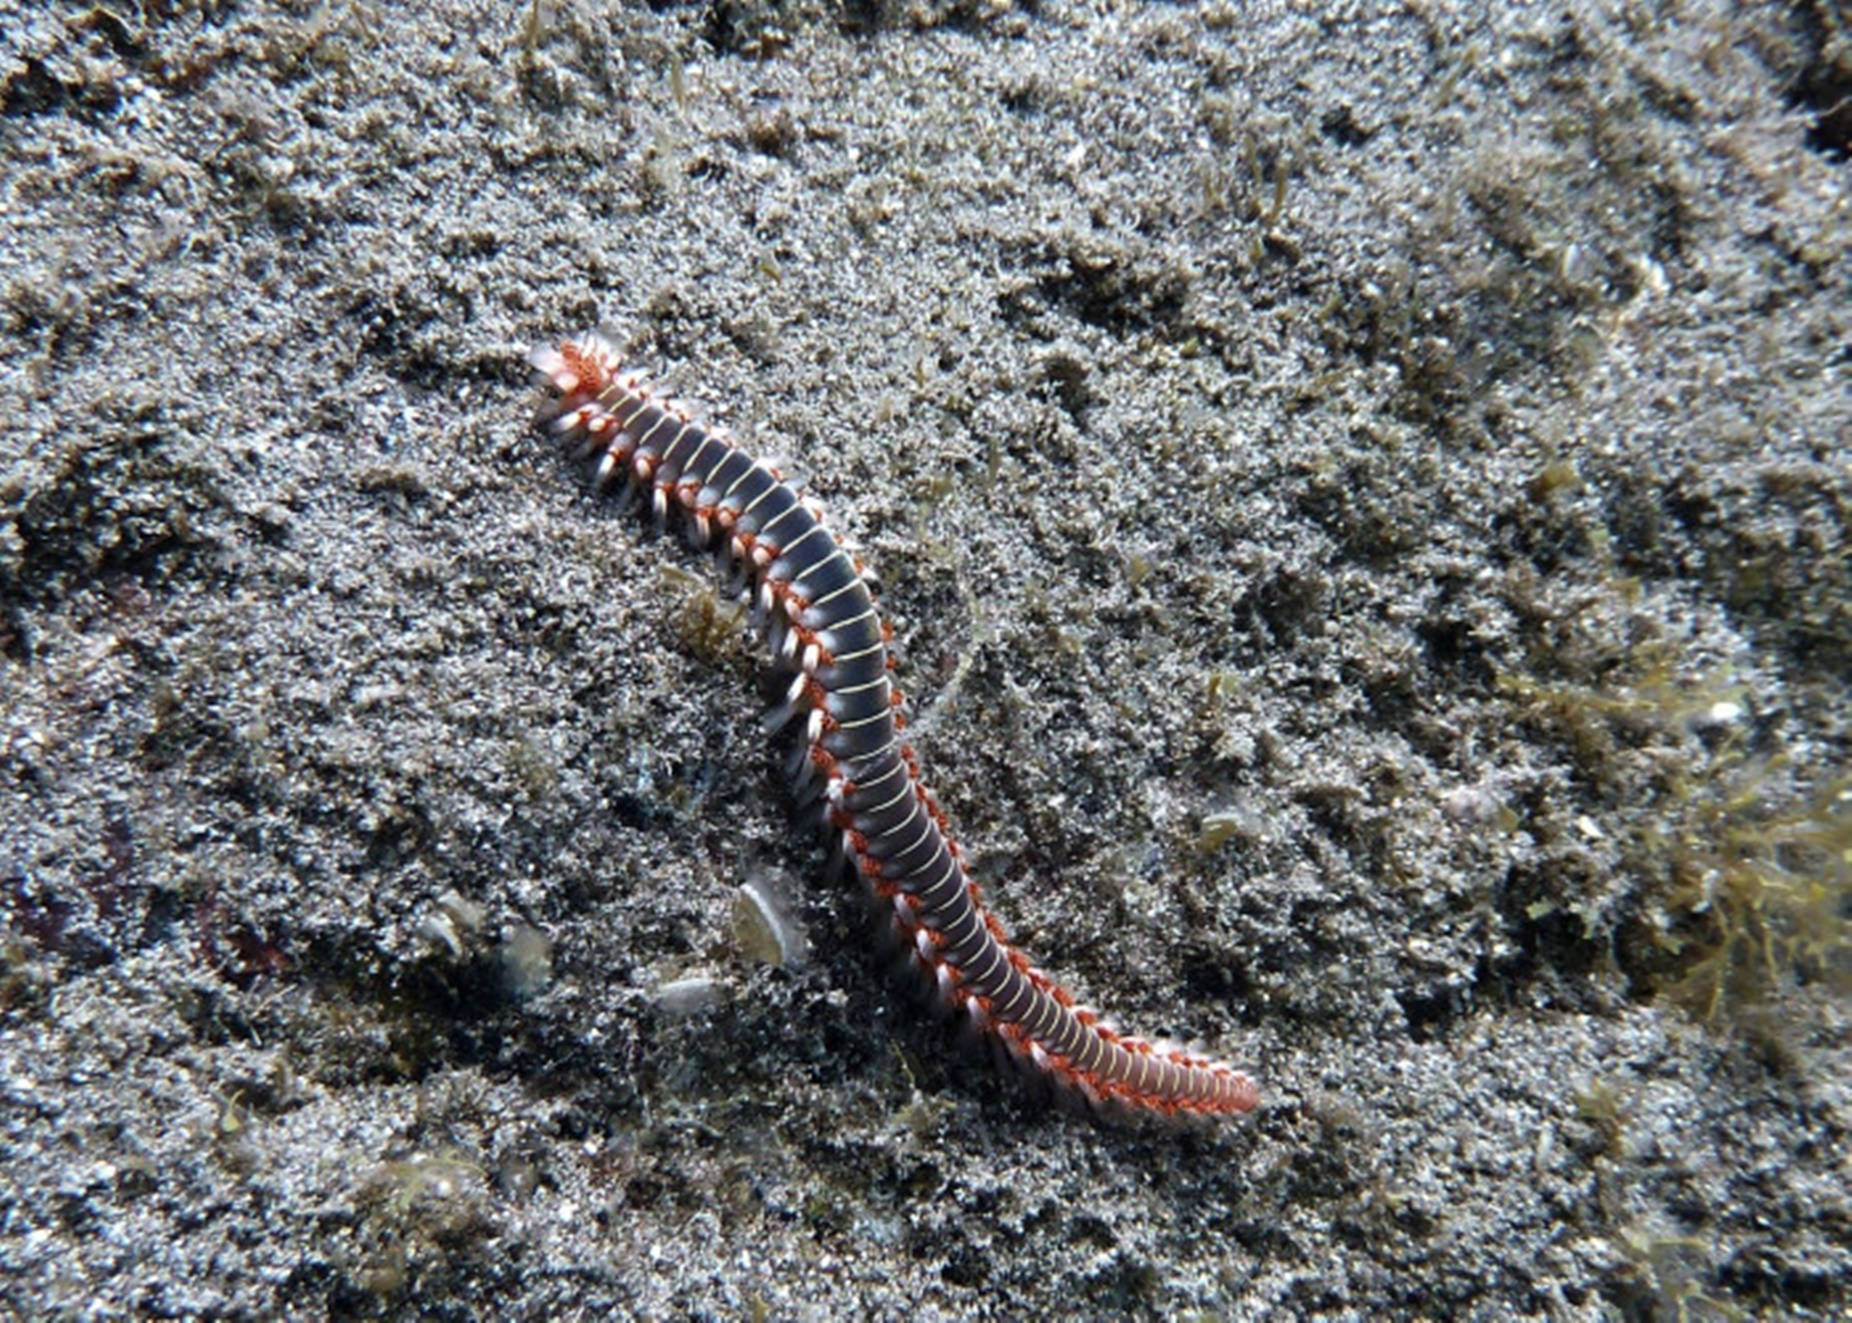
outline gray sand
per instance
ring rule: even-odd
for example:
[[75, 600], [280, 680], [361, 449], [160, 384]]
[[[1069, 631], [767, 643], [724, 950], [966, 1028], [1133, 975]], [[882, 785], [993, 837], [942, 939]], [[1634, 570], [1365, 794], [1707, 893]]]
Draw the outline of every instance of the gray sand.
[[[837, 1316], [1830, 1317], [1852, 1308], [1847, 1135], [1852, 610], [1848, 38], [1833, 4], [1014, 6], [990, 0], [850, 3], [324, 5], [0, 5], [0, 830], [0, 1311], [57, 1316]], [[1227, 1126], [1109, 1129], [1036, 1106], [896, 985], [859, 899], [788, 812], [758, 654], [693, 551], [620, 515], [532, 428], [526, 347], [601, 323], [667, 382], [797, 473], [881, 573], [925, 764], [996, 907], [1034, 956], [1126, 1026], [1248, 1063], [1267, 1104]], [[743, 883], [781, 894], [808, 936], [781, 966], [736, 916]]]

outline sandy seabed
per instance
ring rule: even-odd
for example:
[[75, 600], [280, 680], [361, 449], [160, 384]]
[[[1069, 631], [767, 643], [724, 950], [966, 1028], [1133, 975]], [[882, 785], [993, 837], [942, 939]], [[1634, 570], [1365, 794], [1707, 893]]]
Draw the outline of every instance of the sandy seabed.
[[[39, 1317], [848, 1317], [1825, 1318], [1852, 1309], [1847, 1126], [1852, 625], [1847, 33], [1833, 4], [547, 3], [0, 5], [0, 1311]], [[1049, 1112], [897, 991], [859, 898], [829, 876], [758, 730], [766, 668], [697, 555], [616, 512], [532, 426], [526, 348], [594, 326], [800, 479], [880, 573], [922, 759], [994, 904], [1036, 958], [1125, 1026], [1244, 1062], [1263, 1084], [1263, 1110], [1235, 1125], [1121, 1129]], [[768, 945], [741, 899], [746, 883], [789, 908], [798, 938]]]

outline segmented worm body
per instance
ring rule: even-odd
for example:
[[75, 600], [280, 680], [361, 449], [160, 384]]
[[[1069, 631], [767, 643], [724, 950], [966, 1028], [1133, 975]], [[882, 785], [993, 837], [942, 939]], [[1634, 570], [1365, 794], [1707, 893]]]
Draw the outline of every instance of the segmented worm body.
[[626, 481], [651, 499], [659, 522], [675, 511], [695, 544], [718, 544], [720, 559], [749, 576], [754, 588], [754, 619], [775, 658], [794, 675], [787, 700], [767, 721], [770, 730], [805, 719], [794, 778], [801, 801], [821, 801], [825, 828], [889, 914], [914, 964], [948, 1006], [958, 1009], [1032, 1076], [1047, 1079], [1061, 1095], [1109, 1112], [1218, 1115], [1248, 1112], [1258, 1105], [1258, 1091], [1244, 1073], [1195, 1054], [1116, 1032], [1029, 961], [986, 907], [906, 738], [901, 695], [891, 679], [890, 630], [878, 614], [863, 571], [809, 505], [771, 467], [748, 454], [719, 429], [697, 422], [677, 402], [655, 395], [640, 373], [623, 371], [612, 346], [598, 335], [532, 350], [529, 360], [559, 397], [542, 412], [553, 430], [599, 460], [600, 487]]

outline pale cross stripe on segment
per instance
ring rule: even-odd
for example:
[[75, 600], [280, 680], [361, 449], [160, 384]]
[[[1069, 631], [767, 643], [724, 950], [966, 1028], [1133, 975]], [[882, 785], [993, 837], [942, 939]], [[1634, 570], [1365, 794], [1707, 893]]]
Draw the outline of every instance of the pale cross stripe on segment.
[[543, 411], [543, 421], [587, 456], [599, 453], [599, 486], [623, 480], [650, 497], [659, 522], [677, 510], [697, 545], [719, 538], [719, 559], [749, 577], [755, 588], [753, 619], [779, 662], [796, 672], [786, 701], [766, 722], [771, 731], [806, 716], [794, 777], [801, 799], [822, 799], [825, 825], [837, 838], [844, 856], [889, 910], [916, 966], [935, 983], [939, 994], [1032, 1074], [1104, 1112], [1217, 1115], [1249, 1112], [1259, 1104], [1255, 1084], [1236, 1069], [1192, 1053], [1117, 1033], [1013, 948], [1000, 922], [986, 908], [938, 804], [921, 780], [917, 760], [905, 738], [901, 696], [889, 677], [891, 632], [876, 611], [863, 570], [824, 527], [817, 509], [719, 429], [698, 424], [677, 402], [654, 394], [640, 373], [624, 371], [608, 341], [592, 335], [531, 351], [529, 360], [559, 397]]

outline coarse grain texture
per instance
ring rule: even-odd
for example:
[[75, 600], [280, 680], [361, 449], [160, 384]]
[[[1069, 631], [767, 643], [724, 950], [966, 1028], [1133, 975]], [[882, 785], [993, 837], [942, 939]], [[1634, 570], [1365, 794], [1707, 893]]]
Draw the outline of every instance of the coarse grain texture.
[[[1846, 912], [1848, 380], [1844, 33], [1830, 4], [1247, 6], [694, 4], [52, 5], [0, 4], [0, 1312], [109, 1315], [580, 1314], [944, 1317], [1103, 1314], [1830, 1317], [1848, 1311]], [[675, 544], [626, 537], [523, 425], [527, 344], [597, 323], [741, 434], [765, 438], [881, 569], [916, 717], [909, 731], [1000, 917], [1079, 993], [1174, 1041], [1240, 1045], [1270, 1095], [1247, 1124], [1179, 1135], [1113, 1134], [1046, 1113], [960, 1063], [853, 949], [859, 915], [794, 838], [749, 693], [759, 666]], [[728, 923], [742, 883], [781, 875], [813, 958], [757, 964]]]

